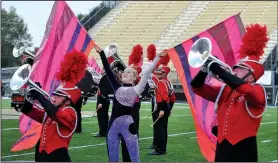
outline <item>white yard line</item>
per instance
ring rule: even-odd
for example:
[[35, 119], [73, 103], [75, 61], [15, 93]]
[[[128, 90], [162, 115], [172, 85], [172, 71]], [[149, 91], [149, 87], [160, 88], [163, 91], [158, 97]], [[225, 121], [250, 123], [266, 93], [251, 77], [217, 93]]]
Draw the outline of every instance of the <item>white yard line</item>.
[[191, 139], [196, 139], [198, 137], [190, 137], [192, 138], [188, 138]]
[[[82, 148], [93, 147], [97, 146], [106, 145], [106, 143], [98, 143], [100, 144], [85, 145], [81, 146], [71, 147], [68, 149], [78, 149]], [[3, 159], [4, 158], [10, 158], [23, 156], [28, 155], [34, 154], [34, 152], [28, 152], [30, 153], [25, 153], [14, 155], [9, 155], [0, 157]], [[172, 134], [168, 135], [169, 137], [173, 137], [181, 135], [194, 134], [197, 132], [193, 131], [192, 132], [188, 132], [182, 133]], [[139, 138], [139, 140], [153, 139], [152, 138], [154, 137], [146, 137], [142, 138]]]
[[5, 128], [1, 130], [5, 131], [8, 130], [6, 131], [13, 130], [19, 130], [19, 128]]
[[18, 160], [14, 161], [3, 161], [6, 162], [36, 162], [34, 161], [22, 160]]
[[265, 140], [260, 142], [264, 143], [267, 143], [272, 141], [274, 140]]
[[264, 122], [260, 124], [273, 124], [278, 122], [276, 121], [274, 122]]

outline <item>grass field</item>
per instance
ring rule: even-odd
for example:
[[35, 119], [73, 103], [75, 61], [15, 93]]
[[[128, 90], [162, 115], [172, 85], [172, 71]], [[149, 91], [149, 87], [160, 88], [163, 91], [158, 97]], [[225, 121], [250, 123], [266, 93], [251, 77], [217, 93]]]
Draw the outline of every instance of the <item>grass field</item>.
[[[169, 134], [167, 149], [167, 154], [162, 156], [150, 156], [147, 154], [151, 151], [147, 147], [152, 143], [152, 137], [151, 118], [144, 118], [150, 114], [150, 104], [142, 104], [140, 114], [141, 118], [140, 123], [140, 131], [139, 129], [140, 136], [139, 145], [140, 151], [140, 158], [142, 162], [177, 162], [206, 161], [200, 152], [195, 133], [195, 129], [192, 117], [188, 105], [182, 104], [175, 104], [172, 115], [169, 120], [168, 134]], [[96, 117], [82, 119], [83, 133], [74, 135], [70, 145], [70, 155], [73, 162], [106, 162], [108, 161], [105, 138], [96, 138], [91, 135], [91, 133], [98, 133], [98, 125]], [[262, 123], [260, 127], [257, 141], [258, 143], [259, 161], [268, 161], [266, 162], [277, 160], [277, 109], [273, 108], [268, 108], [263, 117]], [[10, 152], [11, 146], [19, 139], [21, 135], [18, 129], [18, 120], [6, 119], [2, 119], [2, 140], [1, 144], [2, 152], [1, 161], [34, 161], [34, 149], [14, 153]], [[90, 102], [82, 109], [88, 111], [95, 111], [95, 102]], [[2, 108], [9, 108], [10, 105], [9, 100], [2, 100]]]

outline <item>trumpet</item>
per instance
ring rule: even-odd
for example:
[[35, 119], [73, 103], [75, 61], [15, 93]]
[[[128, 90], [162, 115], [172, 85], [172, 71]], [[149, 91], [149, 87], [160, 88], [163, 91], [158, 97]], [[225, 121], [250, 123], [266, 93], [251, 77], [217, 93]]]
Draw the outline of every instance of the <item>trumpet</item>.
[[17, 42], [13, 49], [13, 56], [17, 58], [18, 57], [22, 55], [27, 56], [25, 57], [29, 57], [34, 60], [35, 59], [35, 55], [30, 52], [27, 50], [26, 49], [27, 46], [26, 45], [24, 42], [20, 41], [21, 42]]
[[31, 80], [30, 81], [31, 70], [31, 66], [28, 64], [24, 64], [14, 73], [10, 81], [10, 89], [13, 91], [19, 91], [22, 87], [26, 85], [30, 87], [26, 89], [25, 95], [25, 99], [40, 109], [43, 109], [43, 107], [36, 101], [29, 97], [28, 96], [28, 95], [31, 90], [35, 90], [44, 95], [45, 96], [47, 96], [50, 101], [50, 95], [38, 86]]
[[207, 66], [202, 68], [202, 71], [208, 72], [209, 75], [217, 79], [218, 80], [223, 82], [219, 77], [210, 71], [210, 67], [213, 63], [217, 63], [218, 64], [224, 69], [230, 73], [233, 74], [232, 68], [228, 65], [223, 62], [211, 54], [212, 46], [211, 42], [208, 38], [204, 37], [203, 37], [199, 39], [192, 45], [188, 55], [188, 62], [191, 67], [196, 68], [203, 67], [201, 66], [207, 65]]

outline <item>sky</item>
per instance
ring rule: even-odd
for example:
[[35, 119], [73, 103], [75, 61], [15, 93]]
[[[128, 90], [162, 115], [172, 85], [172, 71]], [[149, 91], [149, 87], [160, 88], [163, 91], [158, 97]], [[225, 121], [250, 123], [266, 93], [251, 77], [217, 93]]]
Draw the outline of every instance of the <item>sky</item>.
[[[39, 47], [45, 31], [45, 26], [53, 6], [54, 2], [55, 1], [4, 1], [0, 2], [2, 3], [1, 7], [7, 9], [5, 10], [9, 10], [10, 6], [16, 7], [16, 11], [19, 16], [23, 18], [28, 27], [28, 31], [31, 35], [33, 38], [33, 47]], [[66, 1], [67, 3], [76, 15], [80, 13], [83, 14], [88, 14], [90, 10], [99, 5], [102, 1]]]

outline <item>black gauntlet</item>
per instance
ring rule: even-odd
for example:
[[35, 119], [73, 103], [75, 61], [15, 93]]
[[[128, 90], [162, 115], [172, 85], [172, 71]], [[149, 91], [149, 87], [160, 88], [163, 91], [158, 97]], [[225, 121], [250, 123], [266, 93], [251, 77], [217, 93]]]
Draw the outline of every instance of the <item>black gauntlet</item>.
[[38, 100], [41, 105], [49, 117], [54, 118], [58, 110], [58, 107], [57, 107], [51, 103], [48, 99], [46, 99], [44, 95], [43, 95], [37, 91], [35, 90], [31, 90], [30, 93], [30, 95], [33, 99]]
[[203, 86], [205, 82], [206, 76], [207, 78], [208, 73], [201, 71], [198, 72], [198, 73], [193, 79], [190, 84], [193, 88], [199, 88]]
[[233, 89], [235, 89], [239, 86], [245, 83], [244, 80], [243, 80], [239, 78], [234, 75], [231, 74], [222, 68], [221, 67], [219, 64], [215, 63], [214, 63], [210, 66], [210, 70], [217, 75], [219, 75], [217, 76]]

